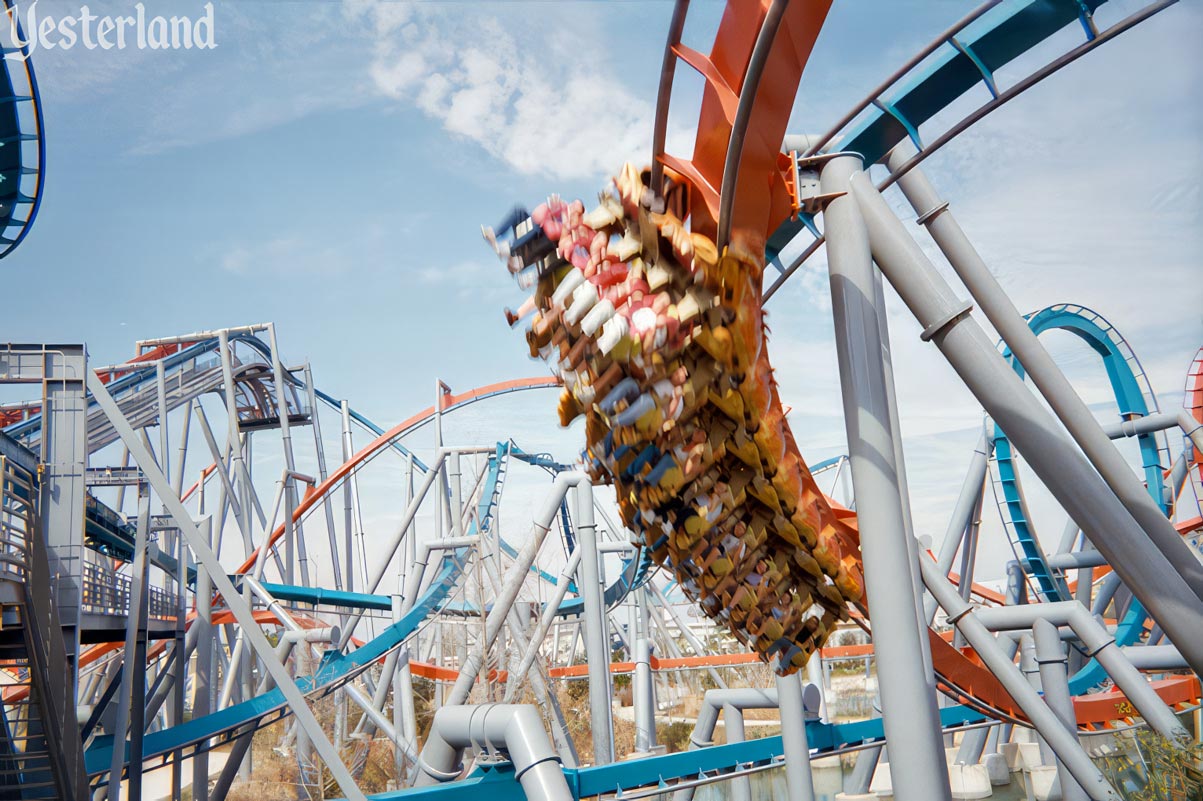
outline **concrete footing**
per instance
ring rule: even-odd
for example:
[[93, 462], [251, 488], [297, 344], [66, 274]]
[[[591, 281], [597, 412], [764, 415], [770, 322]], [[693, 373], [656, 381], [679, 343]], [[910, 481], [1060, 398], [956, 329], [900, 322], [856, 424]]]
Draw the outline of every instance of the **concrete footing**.
[[990, 781], [993, 786], [1002, 786], [1011, 783], [1011, 772], [1006, 759], [1002, 754], [996, 753], [984, 755], [983, 764], [986, 769]]
[[1058, 779], [1056, 766], [1037, 766], [1025, 770], [1025, 779], [1029, 794], [1036, 801], [1059, 801], [1062, 797], [1060, 785]]
[[1032, 742], [1010, 742], [1000, 745], [1000, 752], [1006, 760], [1009, 770], [1016, 771], [1042, 766], [1042, 759], [1039, 744]]
[[875, 770], [869, 787], [870, 793], [878, 797], [892, 797], [893, 793], [892, 788], [892, 778], [889, 767], [889, 763], [883, 762], [879, 762]]
[[992, 785], [986, 767], [980, 764], [974, 765], [958, 765], [954, 764], [949, 766], [949, 776], [952, 799], [981, 799], [990, 797], [992, 793]]

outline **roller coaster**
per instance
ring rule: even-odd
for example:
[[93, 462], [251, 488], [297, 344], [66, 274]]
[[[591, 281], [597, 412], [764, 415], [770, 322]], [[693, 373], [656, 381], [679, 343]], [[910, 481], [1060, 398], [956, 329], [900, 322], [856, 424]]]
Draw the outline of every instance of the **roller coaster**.
[[[30, 397], [0, 406], [0, 799], [224, 798], [252, 774], [265, 729], [280, 733], [276, 752], [296, 767], [297, 797], [364, 799], [367, 767], [386, 744], [390, 787], [370, 798], [692, 798], [698, 791], [751, 801], [754, 778], [785, 776], [771, 792], [802, 800], [1013, 798], [1123, 799], [1153, 779], [1135, 732], [1150, 732], [1190, 767], [1168, 798], [1203, 798], [1199, 759], [1203, 613], [1203, 348], [1186, 367], [1183, 408], [1164, 412], [1134, 350], [1106, 316], [1066, 301], [1024, 315], [1007, 296], [919, 165], [974, 123], [1080, 57], [1175, 4], [1143, 1], [1121, 18], [1100, 0], [989, 1], [954, 23], [818, 136], [789, 130], [799, 84], [830, 2], [729, 0], [710, 44], [685, 43], [689, 0], [676, 0], [665, 43], [649, 165], [625, 165], [593, 206], [554, 195], [483, 230], [506, 275], [533, 294], [507, 318], [551, 376], [510, 380], [460, 393], [437, 381], [433, 405], [388, 428], [316, 386], [310, 364], [286, 365], [271, 322], [141, 340], [128, 362], [94, 366], [83, 344], [0, 344], [0, 384], [28, 385]], [[941, 542], [922, 545], [911, 518], [884, 303], [886, 280], [985, 411], [982, 429]], [[823, 248], [829, 277], [848, 454], [808, 467], [774, 380], [765, 316], [777, 291]], [[41, 97], [12, 3], [5, 0], [22, 61], [4, 61], [8, 95], [0, 98], [2, 257], [20, 245], [37, 217], [45, 158]], [[524, 450], [516, 440], [463, 443], [454, 437], [456, 411], [522, 392], [522, 404], [548, 404], [555, 391], [562, 424], [584, 418], [581, 460]], [[1047, 331], [1069, 332], [1099, 357], [1119, 415], [1103, 421], [1087, 407], [1038, 338]], [[671, 99], [682, 63], [704, 82], [691, 158], [666, 152]], [[1011, 553], [1002, 590], [975, 581], [981, 522], [993, 500]], [[861, 659], [876, 688], [875, 713], [846, 720], [829, 666]], [[958, 278], [955, 288], [933, 264], [881, 193], [895, 183]], [[669, 701], [700, 700], [688, 749], [670, 753], [656, 739]], [[1055, 548], [1041, 538], [1023, 483], [1037, 481], [1068, 517]], [[747, 739], [745, 710], [775, 708], [780, 735]], [[615, 730], [617, 676], [630, 676], [631, 740]], [[586, 734], [565, 705], [584, 686]], [[838, 630], [865, 641], [851, 646], [831, 639]], [[166, 776], [165, 792], [151, 795], [151, 776]], [[538, 501], [511, 510], [506, 493]], [[1133, 439], [1135, 463], [1114, 444]], [[713, 742], [721, 712], [726, 742]]]

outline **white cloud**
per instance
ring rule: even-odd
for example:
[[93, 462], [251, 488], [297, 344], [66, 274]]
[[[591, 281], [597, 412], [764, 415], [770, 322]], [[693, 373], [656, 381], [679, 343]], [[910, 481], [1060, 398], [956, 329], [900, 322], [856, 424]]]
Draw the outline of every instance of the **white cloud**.
[[395, 100], [411, 104], [442, 124], [446, 131], [478, 145], [522, 174], [543, 174], [557, 179], [591, 178], [614, 173], [626, 159], [646, 160], [651, 134], [652, 100], [634, 95], [609, 69], [607, 50], [578, 26], [554, 25], [559, 13], [551, 8], [537, 20], [523, 14], [524, 33], [520, 39], [496, 18], [475, 17], [469, 37], [454, 8], [358, 0], [344, 6], [349, 18], [368, 22], [376, 38], [370, 74], [377, 91]]

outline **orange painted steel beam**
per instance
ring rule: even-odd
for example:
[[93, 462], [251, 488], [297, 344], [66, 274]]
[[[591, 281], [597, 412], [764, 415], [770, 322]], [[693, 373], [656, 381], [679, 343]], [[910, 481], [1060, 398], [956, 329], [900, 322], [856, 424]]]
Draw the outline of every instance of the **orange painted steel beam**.
[[[762, 249], [769, 233], [794, 212], [792, 200], [777, 161], [803, 70], [830, 8], [830, 0], [790, 3], [786, 8], [765, 63], [744, 141], [733, 207], [732, 238], [751, 250]], [[706, 79], [692, 160], [695, 170], [711, 186], [721, 186], [733, 118], [727, 114], [730, 98], [723, 92], [723, 86], [742, 92], [746, 69], [769, 6], [765, 0], [729, 0], [707, 61], [716, 75]], [[714, 238], [717, 212], [708, 204], [692, 209], [692, 231]]]
[[[405, 420], [382, 434], [329, 474], [328, 478], [306, 493], [293, 513], [293, 523], [300, 521], [305, 514], [327, 494], [342, 483], [344, 479], [359, 466], [372, 458], [409, 430], [435, 415], [435, 407], [431, 406]], [[440, 399], [441, 412], [500, 392], [559, 386], [559, 380], [551, 377], [539, 377], [509, 380], [488, 385], [459, 394], [445, 394]], [[262, 548], [273, 546], [284, 534], [285, 526], [282, 522], [272, 533], [265, 544], [256, 549], [235, 571], [240, 574], [248, 572], [254, 565]]]

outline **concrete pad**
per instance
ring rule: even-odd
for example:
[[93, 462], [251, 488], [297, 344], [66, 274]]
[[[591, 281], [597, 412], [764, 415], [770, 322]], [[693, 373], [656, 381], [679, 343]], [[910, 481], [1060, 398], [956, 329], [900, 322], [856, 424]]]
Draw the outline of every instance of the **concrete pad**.
[[871, 779], [869, 791], [878, 797], [893, 796], [892, 785], [892, 778], [889, 767], [889, 763], [879, 762]]
[[1042, 766], [1042, 761], [1039, 744], [1035, 743], [1019, 743], [1011, 742], [1000, 745], [1000, 752], [1004, 757], [1010, 770], [1014, 772], [1029, 768]]
[[869, 793], [864, 794], [839, 792], [835, 796], [835, 801], [879, 801], [879, 797], [875, 794]]
[[952, 799], [981, 799], [990, 797], [992, 793], [992, 786], [985, 765], [949, 765], [949, 776]]
[[1010, 770], [1006, 759], [1002, 754], [996, 753], [984, 755], [983, 764], [987, 771], [990, 781], [993, 786], [1001, 786], [1009, 784], [1011, 780]]
[[1057, 776], [1057, 768], [1053, 766], [1041, 766], [1031, 768], [1025, 771], [1025, 777], [1030, 795], [1038, 801], [1059, 801], [1062, 797], [1060, 785]]

